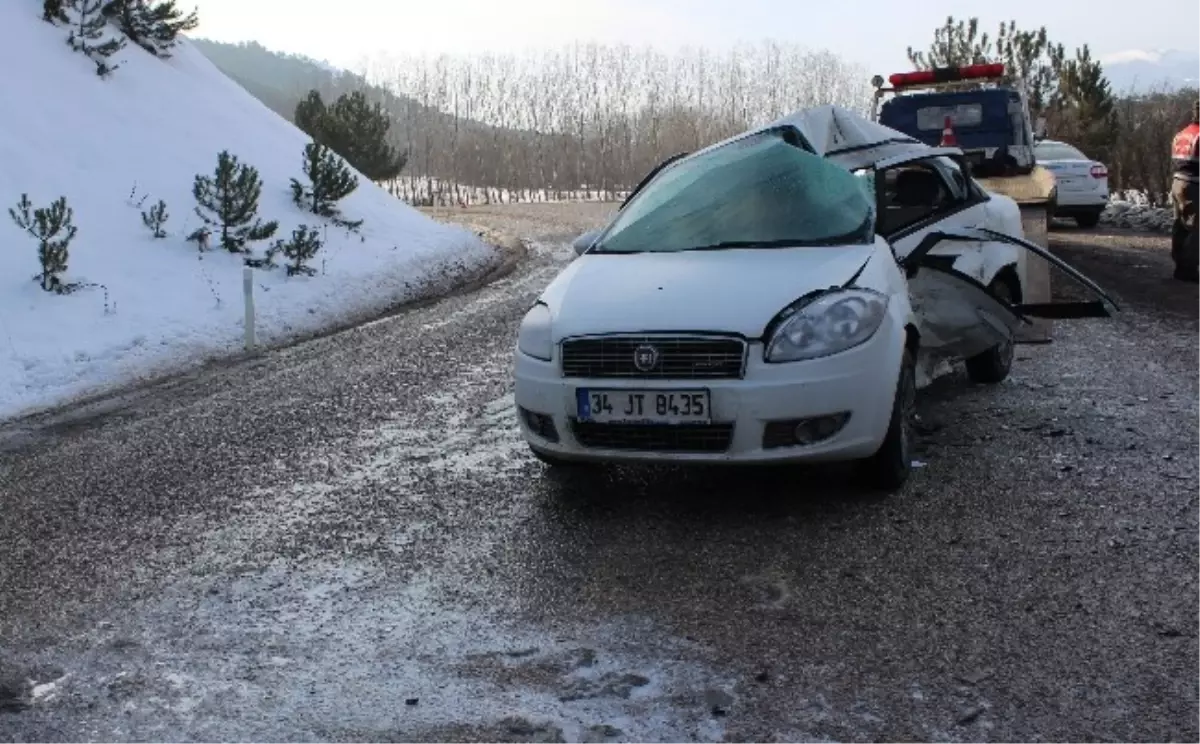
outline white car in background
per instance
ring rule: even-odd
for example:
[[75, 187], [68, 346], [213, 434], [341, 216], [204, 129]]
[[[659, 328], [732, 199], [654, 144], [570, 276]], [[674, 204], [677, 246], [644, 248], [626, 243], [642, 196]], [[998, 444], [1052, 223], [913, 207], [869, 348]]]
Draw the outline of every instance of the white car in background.
[[1035, 145], [1035, 156], [1038, 163], [1053, 173], [1057, 186], [1057, 200], [1053, 215], [1058, 217], [1071, 218], [1082, 228], [1091, 228], [1097, 225], [1109, 199], [1108, 170], [1104, 164], [1088, 157], [1082, 152], [1069, 144], [1052, 140], [1042, 140]]
[[[1111, 300], [1100, 289], [1048, 252], [1023, 240], [1018, 205], [1006, 197], [986, 193], [966, 175], [960, 150], [931, 147], [841, 109], [822, 106], [665, 163], [647, 176], [605, 228], [579, 236], [575, 259], [546, 288], [522, 321], [515, 351], [515, 399], [521, 431], [536, 456], [555, 468], [591, 462], [652, 462], [736, 464], [861, 460], [860, 473], [876, 488], [895, 490], [908, 478], [912, 459], [910, 431], [918, 358], [964, 359], [974, 380], [993, 383], [1005, 379], [1012, 362], [1013, 331], [1027, 316], [1106, 317]], [[1016, 265], [1018, 250], [1034, 251], [1100, 295], [1101, 300], [1063, 306], [1023, 306]]]

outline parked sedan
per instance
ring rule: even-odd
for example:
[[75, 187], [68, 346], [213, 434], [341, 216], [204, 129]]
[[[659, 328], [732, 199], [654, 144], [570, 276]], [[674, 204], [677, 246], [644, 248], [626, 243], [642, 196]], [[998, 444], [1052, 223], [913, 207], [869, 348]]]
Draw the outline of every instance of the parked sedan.
[[[930, 148], [846, 111], [825, 106], [667, 162], [642, 182], [608, 225], [575, 241], [578, 257], [553, 280], [523, 318], [515, 352], [515, 395], [521, 431], [536, 456], [554, 468], [591, 462], [768, 463], [859, 459], [861, 475], [875, 487], [891, 490], [905, 483], [911, 469], [911, 421], [920, 359], [966, 359], [969, 373], [979, 382], [999, 382], [1011, 367], [1013, 331], [1028, 315], [1106, 316], [1111, 302], [1100, 289], [1048, 252], [1022, 240], [1019, 210], [1012, 200], [985, 192], [967, 177], [958, 150]], [[1064, 269], [1102, 298], [1067, 308], [1020, 305], [1018, 251], [1030, 250]]]
[[1053, 173], [1057, 183], [1057, 202], [1054, 212], [1056, 216], [1074, 219], [1079, 227], [1091, 228], [1096, 226], [1109, 199], [1108, 171], [1105, 165], [1088, 157], [1078, 149], [1066, 143], [1050, 140], [1042, 140], [1035, 147], [1036, 161]]

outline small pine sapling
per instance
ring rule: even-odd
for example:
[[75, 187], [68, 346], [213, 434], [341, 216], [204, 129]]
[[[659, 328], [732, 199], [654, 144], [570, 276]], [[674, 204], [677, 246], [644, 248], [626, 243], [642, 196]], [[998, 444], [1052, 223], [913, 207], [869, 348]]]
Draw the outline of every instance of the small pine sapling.
[[176, 0], [162, 0], [155, 2], [148, 0], [108, 0], [103, 9], [103, 15], [112, 19], [130, 40], [155, 56], [166, 58], [170, 56], [169, 50], [178, 44], [178, 34], [196, 28], [199, 22], [196, 10], [186, 13], [176, 7]]
[[299, 274], [311, 276], [317, 274], [316, 270], [306, 264], [314, 258], [323, 245], [316, 228], [311, 228], [302, 224], [293, 231], [291, 239], [280, 244], [280, 250], [290, 262], [286, 267], [287, 275], [292, 276]]
[[197, 242], [199, 253], [203, 253], [208, 249], [211, 232], [207, 227], [201, 226], [189, 234], [185, 240], [188, 242]]
[[302, 159], [302, 171], [309, 181], [309, 186], [302, 185], [297, 179], [291, 179], [291, 186], [294, 202], [300, 207], [320, 216], [334, 218], [341, 214], [336, 203], [355, 191], [358, 185], [358, 180], [345, 161], [328, 147], [316, 142], [310, 142], [304, 148]]
[[76, 16], [72, 30], [67, 40], [71, 48], [88, 56], [96, 65], [97, 75], [103, 78], [115, 71], [120, 65], [110, 65], [108, 59], [126, 46], [124, 38], [118, 37], [105, 39], [106, 34], [107, 20], [103, 12], [105, 0], [68, 0]]
[[169, 219], [169, 215], [165, 202], [161, 199], [147, 211], [141, 212], [143, 223], [153, 232], [154, 238], [159, 239], [166, 237], [166, 233], [163, 227]]
[[8, 210], [13, 221], [22, 229], [39, 241], [38, 254], [42, 269], [34, 278], [45, 291], [64, 294], [73, 288], [63, 283], [59, 276], [68, 269], [69, 244], [78, 231], [73, 222], [73, 210], [67, 205], [65, 197], [61, 197], [46, 208], [33, 209], [27, 194], [23, 194], [16, 207]]
[[264, 240], [273, 236], [279, 227], [276, 221], [263, 222], [257, 218], [258, 203], [262, 189], [262, 181], [256, 169], [251, 166], [239, 163], [238, 158], [223, 150], [218, 156], [218, 161], [213, 177], [196, 175], [193, 187], [193, 194], [198, 204], [194, 211], [205, 223], [220, 230], [220, 243], [230, 253], [245, 253], [247, 243]]
[[70, 19], [67, 15], [64, 9], [64, 0], [44, 0], [43, 5], [43, 20], [53, 25], [60, 22], [65, 24], [70, 23]]

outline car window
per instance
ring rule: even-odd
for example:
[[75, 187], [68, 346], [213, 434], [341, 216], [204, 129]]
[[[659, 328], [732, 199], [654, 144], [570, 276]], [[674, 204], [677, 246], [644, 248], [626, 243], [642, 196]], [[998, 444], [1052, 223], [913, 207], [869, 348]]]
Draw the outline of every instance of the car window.
[[702, 248], [739, 247], [775, 247], [861, 243], [874, 239], [874, 198], [869, 180], [856, 177], [799, 145], [790, 129], [756, 133], [683, 159], [662, 170], [628, 203], [593, 247], [593, 253], [672, 252]]
[[[970, 198], [963, 175], [954, 163], [943, 157], [907, 163], [885, 170], [879, 182], [881, 190], [878, 230], [882, 235], [888, 235], [955, 209], [966, 203]], [[948, 175], [950, 171], [949, 166], [953, 166], [962, 180], [952, 188], [944, 173]]]
[[983, 106], [978, 103], [971, 103], [945, 106], [932, 106], [919, 108], [916, 115], [918, 130], [925, 131], [940, 130], [944, 128], [946, 117], [950, 118], [952, 126], [956, 128], [966, 128], [979, 126], [983, 120]]
[[1035, 146], [1035, 155], [1038, 160], [1050, 161], [1053, 160], [1090, 160], [1086, 155], [1079, 150], [1071, 146], [1064, 143], [1052, 142], [1043, 142]]
[[939, 156], [930, 161], [941, 174], [949, 187], [952, 196], [957, 200], [967, 200], [970, 195], [966, 176], [959, 165], [949, 157]]

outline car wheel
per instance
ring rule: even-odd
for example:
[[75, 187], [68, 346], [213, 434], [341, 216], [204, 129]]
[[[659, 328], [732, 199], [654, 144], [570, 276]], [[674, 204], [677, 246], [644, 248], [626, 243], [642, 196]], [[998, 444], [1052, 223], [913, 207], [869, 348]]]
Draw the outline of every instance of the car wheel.
[[[1014, 342], [1009, 340], [975, 356], [965, 360], [968, 377], [972, 382], [980, 384], [996, 384], [1002, 382], [1010, 373], [1014, 355]], [[1020, 304], [1020, 295], [1019, 284], [1010, 270], [1000, 272], [988, 288], [988, 292], [1011, 305]]]
[[1080, 228], [1088, 229], [1096, 227], [1099, 223], [1101, 214], [1100, 212], [1088, 212], [1084, 213], [1080, 213], [1074, 216], [1074, 220]]
[[912, 469], [912, 424], [915, 412], [916, 383], [915, 358], [910, 350], [904, 351], [888, 429], [880, 449], [872, 456], [863, 462], [862, 477], [868, 487], [883, 491], [895, 491], [902, 487], [908, 479]]

